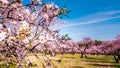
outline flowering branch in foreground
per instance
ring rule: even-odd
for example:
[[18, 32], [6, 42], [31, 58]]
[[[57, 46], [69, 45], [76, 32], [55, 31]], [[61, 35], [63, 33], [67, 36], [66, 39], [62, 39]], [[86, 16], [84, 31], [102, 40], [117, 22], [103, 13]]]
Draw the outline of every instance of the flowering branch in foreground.
[[54, 30], [50, 29], [50, 28], [53, 24], [57, 23], [56, 20], [58, 20], [61, 15], [65, 15], [68, 11], [64, 8], [60, 9], [58, 6], [53, 3], [51, 3], [47, 4], [39, 0], [31, 0], [31, 3], [26, 5], [24, 5], [22, 4], [22, 0], [0, 0], [0, 56], [9, 57], [10, 57], [14, 58], [14, 62], [18, 63], [18, 68], [22, 68], [26, 66], [25, 65], [24, 63], [28, 63], [27, 62], [25, 58], [29, 55], [27, 54], [32, 53], [37, 57], [39, 57], [35, 54], [34, 49], [38, 46], [44, 46], [41, 49], [42, 52], [44, 52], [46, 48], [45, 45], [46, 42], [51, 40], [52, 41], [56, 42], [58, 36], [59, 30], [52, 31]]

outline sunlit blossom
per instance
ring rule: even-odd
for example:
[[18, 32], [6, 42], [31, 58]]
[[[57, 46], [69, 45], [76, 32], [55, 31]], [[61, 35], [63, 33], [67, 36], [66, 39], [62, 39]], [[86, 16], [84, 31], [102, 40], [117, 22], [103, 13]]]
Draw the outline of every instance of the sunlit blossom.
[[28, 9], [25, 10], [27, 14], [30, 14], [30, 10]]
[[40, 2], [40, 0], [31, 0], [31, 2], [35, 3], [35, 4]]
[[13, 36], [10, 36], [9, 39], [10, 42], [13, 42], [17, 39]]
[[50, 3], [52, 4], [48, 4], [46, 5], [47, 9], [51, 9], [54, 5], [54, 3]]
[[48, 20], [49, 19], [49, 15], [46, 13], [44, 13], [43, 16], [44, 19]]
[[55, 10], [57, 11], [54, 11], [54, 15], [58, 15], [59, 14], [59, 10]]
[[47, 39], [43, 36], [39, 36], [39, 40], [41, 43], [45, 43]]
[[26, 38], [26, 39], [21, 40], [25, 43], [29, 43], [29, 39]]
[[58, 9], [59, 8], [56, 4], [55, 7], [56, 8]]
[[8, 0], [0, 0], [2, 3], [8, 4], [9, 3]]
[[10, 21], [10, 24], [17, 24], [17, 21]]
[[2, 24], [0, 24], [0, 29], [2, 29]]
[[29, 23], [28, 23], [25, 21], [21, 21], [21, 28], [25, 29], [29, 27]]
[[2, 31], [1, 33], [0, 31], [0, 41], [4, 40], [7, 36], [7, 33]]

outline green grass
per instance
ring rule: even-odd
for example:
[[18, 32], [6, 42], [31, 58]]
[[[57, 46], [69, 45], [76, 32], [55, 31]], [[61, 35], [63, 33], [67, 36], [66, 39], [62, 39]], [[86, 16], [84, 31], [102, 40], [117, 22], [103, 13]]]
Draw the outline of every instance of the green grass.
[[[50, 58], [49, 59], [53, 62], [56, 67], [57, 65], [57, 68], [120, 68], [120, 63], [115, 63], [113, 56], [99, 55], [100, 56], [94, 55], [86, 55], [89, 57], [85, 58], [80, 58], [80, 55], [78, 54], [75, 55], [67, 54], [62, 55], [58, 54], [54, 57], [52, 57], [49, 55], [46, 56]], [[43, 68], [43, 64], [42, 66], [41, 62], [45, 64], [46, 65], [44, 61], [43, 61], [43, 57], [40, 55], [39, 54], [40, 58], [38, 61], [38, 58], [37, 60], [33, 55], [30, 55], [28, 58], [32, 60], [33, 64], [37, 64], [39, 66], [35, 67], [37, 66], [30, 67], [33, 68]], [[5, 65], [0, 65], [0, 68], [5, 68]], [[46, 61], [47, 59], [44, 57], [44, 58]], [[53, 68], [53, 66], [49, 67], [52, 68]], [[12, 68], [16, 68], [14, 67], [9, 67]], [[48, 67], [46, 66], [46, 68], [50, 68]], [[40, 59], [42, 60], [40, 61], [39, 62]]]

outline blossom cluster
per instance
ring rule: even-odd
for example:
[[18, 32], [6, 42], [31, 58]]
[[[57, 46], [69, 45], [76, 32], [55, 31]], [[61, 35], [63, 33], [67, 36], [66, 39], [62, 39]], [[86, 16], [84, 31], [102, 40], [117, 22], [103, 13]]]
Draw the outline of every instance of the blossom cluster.
[[[23, 67], [22, 62], [24, 62], [23, 60], [28, 56], [26, 55], [32, 52], [33, 54], [33, 50], [37, 47], [35, 46], [43, 46], [47, 43], [46, 42], [51, 40], [52, 42], [53, 40], [56, 41], [57, 39], [57, 35], [58, 37], [59, 31], [57, 30], [53, 30], [49, 27], [56, 23], [55, 21], [59, 19], [59, 15], [65, 14], [68, 11], [65, 9], [61, 9], [56, 5], [53, 3], [48, 3], [50, 4], [45, 3], [40, 0], [29, 0], [31, 1], [30, 4], [23, 5], [22, 2], [22, 0], [0, 0], [0, 51], [3, 57], [4, 56], [15, 57], [16, 62], [20, 63], [19, 64], [18, 66], [19, 68]], [[45, 48], [44, 46], [43, 49]]]

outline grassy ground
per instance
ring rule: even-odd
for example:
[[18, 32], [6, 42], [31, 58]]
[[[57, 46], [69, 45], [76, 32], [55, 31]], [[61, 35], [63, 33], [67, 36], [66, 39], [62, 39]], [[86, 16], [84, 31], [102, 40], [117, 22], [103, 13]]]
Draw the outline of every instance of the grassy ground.
[[114, 61], [113, 56], [108, 56], [102, 55], [98, 56], [94, 55], [88, 55], [88, 58], [83, 58], [81, 59], [79, 54], [74, 55], [68, 54], [62, 56], [58, 55], [57, 56], [61, 58], [62, 57], [61, 61], [62, 61], [60, 64], [58, 63], [55, 64], [59, 67], [57, 68], [120, 68], [120, 64], [118, 64], [114, 63]]
[[[52, 57], [49, 55], [46, 56], [50, 58], [49, 59], [53, 62], [56, 67], [57, 65], [57, 68], [120, 68], [120, 63], [115, 63], [114, 58], [113, 60], [113, 56], [99, 55], [100, 56], [94, 55], [88, 55], [88, 57], [86, 58], [80, 58], [80, 55], [78, 54], [74, 55], [68, 54], [62, 55], [58, 54], [54, 57]], [[43, 63], [46, 65], [43, 61], [43, 58], [46, 58], [44, 59], [47, 60], [45, 59], [47, 58], [41, 56], [40, 54], [40, 59], [42, 59], [42, 60], [41, 62], [37, 59], [32, 55], [28, 57], [33, 63], [33, 64], [37, 64], [37, 67], [33, 65], [34, 66], [30, 68], [43, 68], [43, 65], [40, 63], [42, 62]], [[0, 68], [6, 68], [5, 65], [0, 65]], [[10, 68], [15, 68], [15, 67], [11, 65]], [[48, 68], [53, 68], [53, 66], [51, 67], [45, 67]]]

